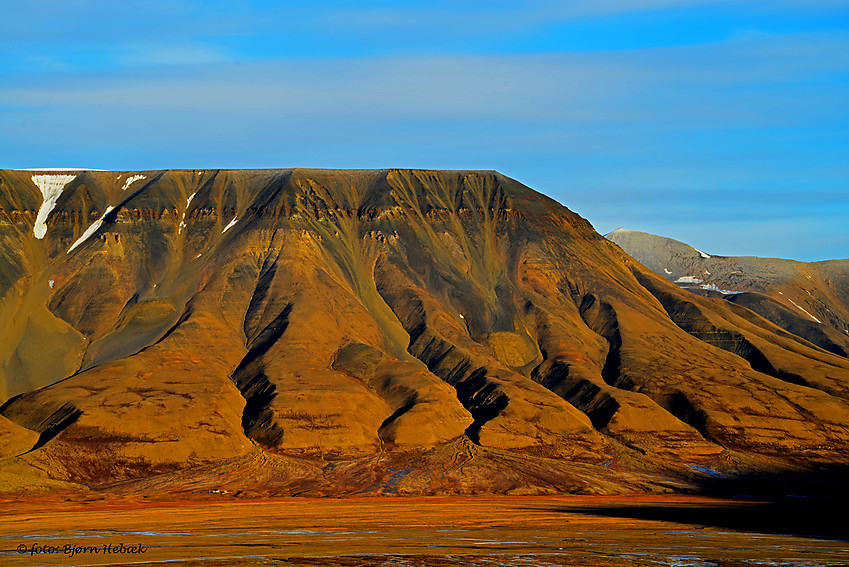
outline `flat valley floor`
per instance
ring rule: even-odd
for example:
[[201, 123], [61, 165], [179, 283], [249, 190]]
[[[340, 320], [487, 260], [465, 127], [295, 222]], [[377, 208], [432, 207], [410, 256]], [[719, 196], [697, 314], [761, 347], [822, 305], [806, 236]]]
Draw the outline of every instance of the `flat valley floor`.
[[487, 566], [750, 566], [754, 565], [809, 566], [849, 565], [849, 526], [844, 509], [834, 509], [826, 503], [810, 503], [802, 499], [779, 504], [683, 496], [555, 497], [431, 497], [293, 498], [242, 500], [233, 495], [211, 494], [203, 501], [121, 497], [80, 500], [78, 496], [10, 497], [0, 500], [0, 564], [5, 566], [138, 565], [244, 566], [253, 565], [294, 566]]

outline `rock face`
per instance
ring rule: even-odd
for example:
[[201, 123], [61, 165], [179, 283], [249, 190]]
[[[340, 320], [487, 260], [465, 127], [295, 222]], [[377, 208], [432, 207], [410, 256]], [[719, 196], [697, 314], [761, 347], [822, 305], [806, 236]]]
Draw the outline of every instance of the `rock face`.
[[0, 361], [0, 452], [0, 479], [42, 479], [116, 490], [205, 490], [222, 487], [260, 494], [440, 493], [670, 490], [706, 471], [712, 475], [782, 466], [826, 466], [849, 458], [849, 360], [781, 329], [743, 306], [681, 290], [632, 259], [567, 208], [496, 172], [265, 170], [43, 173], [0, 171]]
[[752, 257], [726, 257], [707, 254], [675, 240], [637, 231], [619, 229], [605, 236], [643, 264], [666, 279], [692, 292], [711, 297], [719, 297], [748, 308], [787, 331], [804, 338], [821, 348], [844, 357], [849, 357], [849, 259], [807, 263], [790, 260]]

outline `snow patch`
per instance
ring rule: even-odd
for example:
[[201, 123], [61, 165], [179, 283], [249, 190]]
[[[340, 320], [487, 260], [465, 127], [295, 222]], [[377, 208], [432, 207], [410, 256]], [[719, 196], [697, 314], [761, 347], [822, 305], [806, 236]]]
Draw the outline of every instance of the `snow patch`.
[[705, 290], [714, 291], [722, 293], [723, 295], [740, 293], [742, 292], [730, 290], [725, 290], [720, 288], [714, 284], [702, 284], [700, 287]]
[[237, 223], [237, 217], [234, 217], [226, 227], [222, 230], [222, 234], [223, 234], [233, 226]]
[[66, 251], [69, 253], [84, 242], [97, 231], [102, 224], [105, 218], [114, 208], [113, 206], [107, 206], [106, 210], [101, 217], [89, 226], [76, 242]]
[[807, 311], [796, 303], [791, 299], [788, 298], [789, 301], [801, 311], [807, 315], [813, 320], [816, 322], [821, 324], [822, 322]]
[[189, 207], [191, 202], [197, 193], [198, 192], [194, 192], [187, 198], [186, 207], [182, 215], [181, 221], [178, 226], [178, 233], [179, 235], [186, 226], [185, 220], [187, 213]]
[[124, 184], [122, 188], [122, 191], [126, 191], [128, 189], [130, 185], [139, 180], [143, 180], [147, 176], [143, 175], [136, 175], [127, 179]]
[[674, 272], [667, 270], [669, 269], [664, 268], [664, 272], [668, 275], [670, 275]]
[[682, 276], [676, 279], [674, 283], [681, 283], [702, 284], [703, 280], [690, 275]]
[[465, 317], [461, 314], [459, 314], [459, 316], [461, 319], [465, 319]]
[[52, 289], [53, 289], [55, 281], [56, 280], [51, 279], [48, 283], [51, 290]]
[[77, 175], [33, 175], [32, 180], [39, 188], [43, 196], [43, 202], [39, 209], [34, 226], [34, 234], [36, 238], [43, 239], [46, 234], [47, 228], [46, 223], [49, 213], [54, 209], [65, 186], [75, 179]]
[[75, 171], [79, 172], [90, 171], [108, 171], [108, 170], [85, 168], [23, 168], [21, 169], [17, 169], [14, 171]]
[[703, 272], [707, 275], [711, 275], [711, 273], [707, 270], [706, 270]]
[[711, 256], [700, 250], [693, 248], [695, 251], [699, 253], [702, 258], [709, 259], [711, 258]]

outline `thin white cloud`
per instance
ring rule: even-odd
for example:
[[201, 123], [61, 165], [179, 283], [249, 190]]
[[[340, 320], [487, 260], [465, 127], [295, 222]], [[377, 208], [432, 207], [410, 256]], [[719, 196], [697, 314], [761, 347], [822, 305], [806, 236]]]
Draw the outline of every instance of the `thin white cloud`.
[[[146, 111], [215, 112], [251, 120], [281, 117], [331, 117], [366, 116], [392, 120], [401, 118], [478, 120], [563, 124], [599, 122], [624, 124], [629, 122], [678, 123], [686, 127], [787, 125], [822, 120], [847, 93], [846, 84], [824, 85], [830, 77], [849, 72], [849, 35], [813, 41], [804, 37], [777, 37], [762, 41], [738, 40], [715, 45], [633, 51], [571, 54], [446, 57], [402, 57], [268, 61], [237, 65], [223, 64], [190, 65], [172, 73], [167, 70], [94, 76], [69, 76], [0, 87], [0, 106], [24, 108], [112, 107], [112, 112]], [[222, 58], [221, 54], [189, 51], [182, 54], [186, 61]], [[170, 51], [162, 57], [170, 62], [180, 58]]]
[[210, 45], [172, 45], [138, 44], [129, 46], [123, 49], [115, 56], [115, 60], [123, 66], [138, 67], [188, 66], [197, 65], [203, 65], [232, 62], [234, 60], [234, 56], [222, 48]]
[[838, 0], [707, 0], [521, 0], [482, 2], [443, 2], [421, 1], [396, 4], [383, 2], [308, 2], [296, 1], [256, 4], [248, 2], [197, 2], [186, 0], [127, 0], [120, 2], [105, 0], [29, 0], [25, 2], [7, 2], [3, 9], [3, 20], [16, 23], [0, 33], [0, 45], [12, 47], [64, 43], [70, 45], [86, 44], [106, 48], [136, 45], [154, 38], [166, 45], [206, 45], [210, 39], [262, 37], [299, 41], [313, 37], [332, 43], [343, 38], [390, 38], [393, 46], [403, 36], [474, 38], [528, 33], [538, 29], [578, 20], [669, 11], [684, 12], [705, 7], [727, 7], [737, 13], [824, 12], [845, 10], [845, 1]]
[[516, 0], [484, 3], [474, 2], [415, 2], [389, 6], [385, 3], [358, 3], [356, 8], [344, 3], [303, 14], [303, 22], [318, 29], [330, 27], [350, 34], [354, 30], [402, 29], [419, 28], [435, 35], [462, 28], [470, 35], [498, 32], [517, 32], [582, 19], [638, 14], [671, 10], [682, 11], [712, 6], [728, 6], [743, 12], [774, 12], [778, 10], [814, 10], [841, 9], [841, 0], [751, 0], [742, 4], [739, 0], [581, 0], [565, 2], [561, 0]]

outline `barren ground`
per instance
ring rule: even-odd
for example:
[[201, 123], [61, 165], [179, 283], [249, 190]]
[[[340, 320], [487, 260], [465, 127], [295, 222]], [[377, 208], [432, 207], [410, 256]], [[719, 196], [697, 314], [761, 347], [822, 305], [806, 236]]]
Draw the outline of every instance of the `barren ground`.
[[[786, 505], [680, 496], [600, 497], [538, 497], [286, 499], [241, 500], [230, 495], [210, 494], [207, 501], [160, 501], [144, 498], [117, 498], [82, 501], [58, 496], [11, 499], [0, 501], [0, 561], [4, 565], [144, 565], [149, 564], [221, 566], [226, 565], [377, 565], [417, 567], [426, 565], [537, 566], [560, 565], [638, 566], [849, 565], [849, 533], [825, 520], [817, 505]], [[132, 548], [141, 544], [144, 553], [104, 553], [104, 548]], [[86, 549], [70, 555], [73, 547]]]

